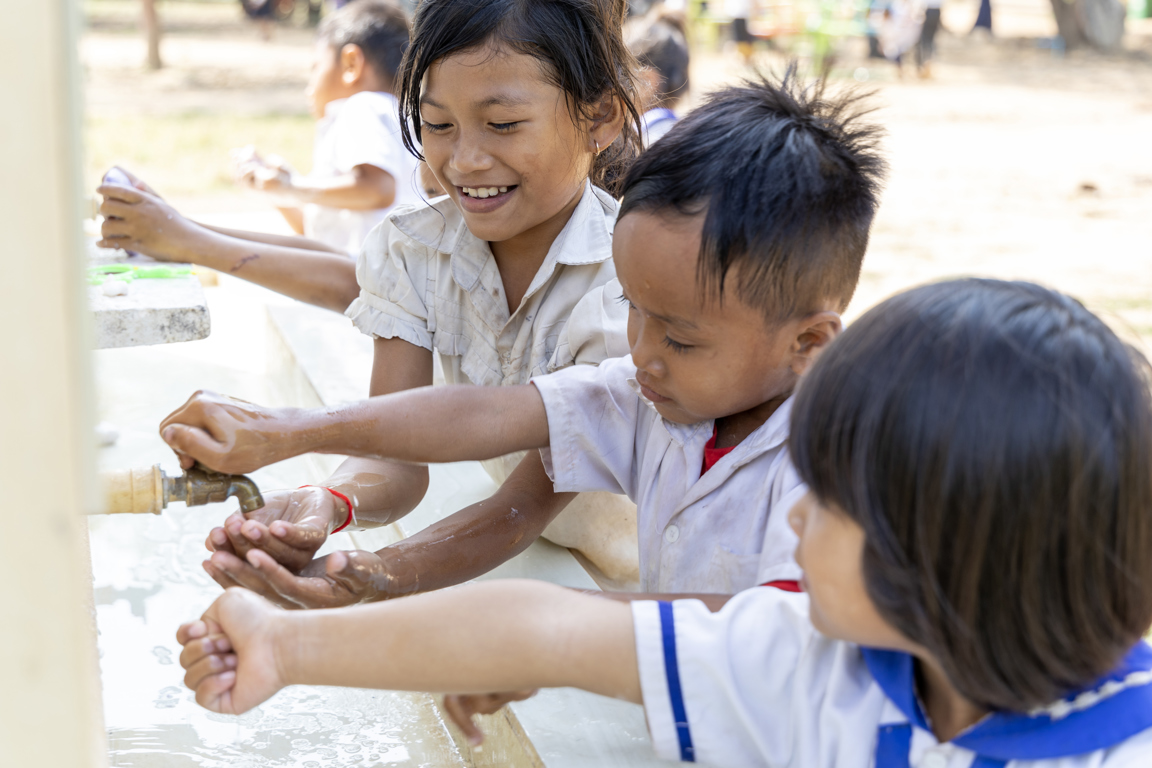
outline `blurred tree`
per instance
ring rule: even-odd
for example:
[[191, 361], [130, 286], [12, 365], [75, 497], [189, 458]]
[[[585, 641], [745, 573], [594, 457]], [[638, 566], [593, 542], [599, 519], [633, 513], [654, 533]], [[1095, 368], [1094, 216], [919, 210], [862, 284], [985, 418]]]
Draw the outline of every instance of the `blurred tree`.
[[142, 14], [147, 43], [147, 56], [146, 65], [149, 70], [158, 70], [163, 66], [160, 54], [160, 28], [155, 6], [155, 0], [142, 0]]

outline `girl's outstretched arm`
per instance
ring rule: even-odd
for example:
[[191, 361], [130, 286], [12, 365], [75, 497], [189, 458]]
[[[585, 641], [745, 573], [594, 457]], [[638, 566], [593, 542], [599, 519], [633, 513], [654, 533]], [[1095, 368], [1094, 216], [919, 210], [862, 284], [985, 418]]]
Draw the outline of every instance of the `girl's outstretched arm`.
[[215, 230], [188, 220], [160, 198], [141, 190], [117, 185], [102, 185], [96, 191], [105, 197], [99, 211], [105, 216], [100, 246], [138, 251], [159, 260], [184, 262], [207, 267], [238, 277], [304, 302], [342, 313], [359, 294], [354, 260], [314, 242], [290, 243], [288, 238]]
[[240, 474], [304, 453], [315, 452], [423, 463], [481, 460], [548, 445], [548, 425], [542, 399], [533, 384], [493, 387], [463, 385], [412, 389], [341, 406], [311, 409], [268, 408], [211, 392], [199, 391], [160, 424], [161, 437], [176, 451], [185, 469], [197, 461], [216, 471]]
[[641, 697], [631, 611], [627, 605], [535, 581], [502, 581], [471, 585], [390, 602], [332, 610], [281, 611], [246, 589], [230, 589], [195, 622], [181, 626], [178, 632], [186, 684], [195, 691], [197, 702], [213, 711], [235, 714], [250, 710], [287, 685], [302, 684], [435, 692], [477, 693], [568, 686], [640, 703]]

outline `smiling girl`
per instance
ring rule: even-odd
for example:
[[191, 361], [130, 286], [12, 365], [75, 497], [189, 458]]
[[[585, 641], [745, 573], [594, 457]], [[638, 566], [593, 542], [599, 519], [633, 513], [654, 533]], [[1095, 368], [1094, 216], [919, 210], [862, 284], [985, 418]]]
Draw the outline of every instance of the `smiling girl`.
[[[433, 353], [438, 354], [447, 384], [523, 385], [531, 376], [627, 354], [626, 319], [611, 257], [611, 233], [618, 206], [609, 191], [639, 147], [631, 57], [621, 37], [623, 4], [602, 0], [426, 0], [417, 10], [410, 49], [398, 74], [401, 120], [408, 149], [422, 156], [448, 196], [428, 206], [398, 210], [368, 236], [356, 273], [362, 291], [346, 312], [358, 329], [374, 338], [373, 397], [433, 383]], [[426, 468], [368, 459], [350, 459], [324, 486], [266, 495], [267, 506], [245, 520], [237, 514], [209, 535], [209, 546], [217, 551], [205, 567], [222, 585], [243, 584], [252, 575], [242, 557], [256, 545], [293, 570], [324, 577], [326, 563], [310, 559], [329, 533], [351, 521], [382, 526], [405, 515], [423, 498], [428, 481]], [[580, 549], [611, 576], [630, 577], [636, 562], [635, 510], [624, 498], [602, 494], [578, 501], [552, 530], [553, 541]], [[491, 550], [494, 535], [508, 546], [526, 539], [519, 510], [550, 508], [540, 528], [573, 496], [556, 500], [535, 452], [494, 502], [510, 512], [498, 531], [461, 528], [452, 532]], [[351, 564], [388, 574], [391, 595], [417, 590], [419, 566], [394, 563], [387, 569], [373, 553], [361, 552]], [[519, 454], [487, 463], [490, 474], [501, 482], [517, 467]], [[333, 583], [327, 604], [356, 601]]]

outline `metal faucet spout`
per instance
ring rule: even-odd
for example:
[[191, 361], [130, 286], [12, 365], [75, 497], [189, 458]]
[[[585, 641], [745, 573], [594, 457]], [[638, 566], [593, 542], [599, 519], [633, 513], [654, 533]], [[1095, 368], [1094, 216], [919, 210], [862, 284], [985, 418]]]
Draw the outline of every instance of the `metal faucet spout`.
[[264, 501], [260, 492], [254, 481], [244, 475], [233, 475], [227, 492], [228, 496], [235, 497], [239, 503], [241, 513], [248, 513], [264, 507]]

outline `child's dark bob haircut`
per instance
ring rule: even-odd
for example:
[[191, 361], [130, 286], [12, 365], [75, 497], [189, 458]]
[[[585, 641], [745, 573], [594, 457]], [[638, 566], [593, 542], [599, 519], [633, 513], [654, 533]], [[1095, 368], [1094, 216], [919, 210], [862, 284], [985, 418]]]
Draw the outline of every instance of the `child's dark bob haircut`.
[[821, 502], [848, 515], [864, 529], [863, 577], [869, 594], [882, 616], [909, 639], [927, 649], [940, 663], [957, 690], [974, 703], [998, 710], [1029, 711], [1095, 681], [1112, 669], [1152, 624], [1152, 377], [1149, 363], [1074, 299], [1032, 284], [962, 279], [918, 288], [889, 299], [852, 324], [818, 361], [799, 390], [793, 412], [790, 450], [800, 474]]
[[612, 192], [641, 147], [638, 131], [640, 120], [635, 101], [635, 60], [623, 42], [622, 27], [625, 6], [623, 0], [423, 0], [416, 10], [411, 47], [401, 67], [399, 93], [401, 123], [404, 142], [411, 152], [419, 157], [421, 85], [425, 74], [433, 63], [447, 56], [489, 45], [534, 57], [541, 62], [544, 76], [568, 95], [573, 117], [590, 116], [606, 96], [614, 96], [625, 113], [625, 122], [621, 137], [598, 154], [591, 173], [592, 182]]
[[859, 96], [826, 97], [821, 83], [806, 90], [797, 85], [794, 68], [777, 84], [763, 79], [713, 93], [638, 159], [624, 181], [619, 219], [633, 211], [704, 216], [698, 278], [707, 291], [722, 299], [728, 271], [737, 269], [736, 295], [751, 307], [760, 308], [770, 321], [781, 321], [824, 309], [829, 302], [842, 312], [855, 291], [885, 168], [876, 148], [880, 132], [876, 127], [860, 123]]
[[339, 10], [324, 18], [317, 31], [317, 37], [335, 50], [337, 57], [345, 45], [354, 44], [361, 49], [369, 66], [394, 88], [395, 78], [409, 44], [410, 26], [403, 9], [382, 0], [360, 0]]

